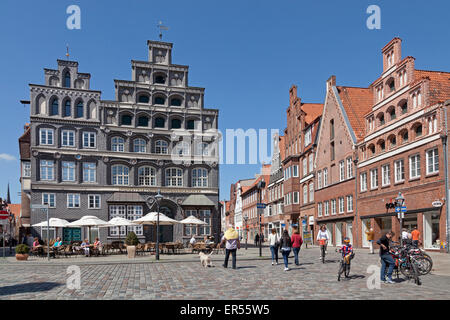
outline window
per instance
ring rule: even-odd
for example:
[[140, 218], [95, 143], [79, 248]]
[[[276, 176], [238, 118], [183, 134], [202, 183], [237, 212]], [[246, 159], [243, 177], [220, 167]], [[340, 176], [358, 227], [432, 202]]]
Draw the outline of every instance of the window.
[[142, 186], [155, 186], [156, 184], [156, 171], [153, 167], [145, 166], [144, 167], [140, 167], [138, 170], [138, 184]]
[[353, 210], [353, 197], [354, 196], [350, 195], [346, 197], [347, 199], [347, 212], [352, 212]]
[[95, 148], [96, 146], [96, 133], [92, 132], [83, 132], [83, 148]]
[[347, 158], [347, 177], [348, 179], [353, 177], [353, 162], [351, 157], [349, 158]]
[[307, 204], [308, 202], [308, 186], [305, 184], [303, 187], [303, 204]]
[[54, 161], [50, 160], [41, 160], [40, 163], [40, 180], [48, 181], [52, 181], [55, 179], [54, 172], [55, 170], [54, 165]]
[[210, 235], [211, 233], [211, 210], [199, 210], [199, 214], [198, 218], [204, 222], [207, 224], [200, 227], [199, 226], [200, 235]]
[[165, 126], [165, 119], [160, 117], [159, 117], [155, 119], [155, 128], [164, 128]]
[[407, 113], [408, 110], [406, 109], [408, 109], [406, 100], [401, 106], [400, 109], [401, 107], [401, 113], [403, 114]]
[[96, 182], [96, 163], [89, 163], [85, 162], [84, 164], [83, 162], [83, 182], [87, 182], [91, 183]]
[[164, 105], [165, 103], [165, 98], [160, 96], [159, 97], [155, 97], [154, 102], [154, 104], [159, 105]]
[[313, 170], [313, 154], [310, 154], [309, 157], [309, 172], [312, 172]]
[[[132, 221], [141, 218], [143, 215], [143, 207], [140, 205], [128, 205], [127, 208], [127, 215], [126, 219]], [[136, 235], [141, 236], [143, 235], [143, 228], [142, 224], [137, 226], [128, 226], [127, 228], [128, 232], [134, 232]]]
[[158, 154], [168, 154], [168, 143], [166, 141], [162, 140], [157, 140], [155, 144], [155, 153]]
[[120, 137], [113, 137], [111, 141], [112, 143], [112, 151], [124, 152], [124, 139]]
[[367, 173], [365, 172], [360, 174], [360, 188], [361, 192], [367, 191]]
[[383, 140], [379, 142], [379, 147], [381, 152], [385, 151], [385, 141]]
[[208, 173], [206, 169], [202, 168], [196, 168], [192, 170], [192, 187], [207, 187], [208, 185]]
[[344, 197], [339, 197], [339, 212], [340, 214], [344, 213]]
[[139, 95], [138, 100], [139, 103], [149, 103], [150, 99], [148, 95], [144, 94], [140, 94], [142, 95]]
[[64, 107], [64, 116], [68, 117], [71, 116], [71, 102], [68, 98], [65, 102]]
[[67, 208], [80, 208], [80, 194], [67, 194]]
[[390, 91], [390, 92], [394, 92], [395, 90], [395, 82], [393, 78], [388, 84]]
[[177, 143], [174, 149], [174, 154], [177, 155], [189, 155], [190, 153], [190, 145], [189, 143], [185, 141], [180, 141], [182, 142]]
[[[294, 204], [298, 204], [299, 202], [299, 192], [293, 192], [293, 202]], [[304, 190], [307, 190], [307, 186], [304, 186]], [[307, 191], [306, 193], [306, 202], [307, 200]], [[304, 203], [306, 203], [305, 201], [305, 197], [304, 199]]]
[[380, 114], [378, 117], [379, 121], [379, 125], [381, 126], [385, 124], [385, 119], [384, 114]]
[[390, 185], [390, 165], [388, 164], [381, 166], [382, 172], [382, 186], [385, 186]]
[[318, 171], [317, 176], [317, 187], [318, 189], [322, 188], [322, 171]]
[[190, 130], [194, 130], [195, 128], [195, 120], [188, 120], [187, 123], [187, 129]]
[[148, 117], [144, 116], [140, 116], [138, 119], [138, 126], [141, 127], [148, 127], [149, 119]]
[[336, 199], [332, 199], [331, 202], [331, 213], [332, 215], [336, 215]]
[[78, 118], [82, 118], [84, 114], [84, 108], [83, 103], [81, 100], [76, 106], [76, 110], [75, 117]]
[[100, 209], [101, 207], [101, 196], [99, 195], [88, 195], [88, 209]]
[[314, 201], [314, 183], [312, 182], [310, 182], [309, 187], [309, 200], [310, 202]]
[[343, 160], [339, 162], [339, 176], [340, 180], [338, 181], [343, 181], [345, 178], [345, 164]]
[[335, 158], [335, 146], [334, 142], [331, 142], [330, 147], [330, 159], [332, 162]]
[[324, 214], [325, 216], [329, 216], [329, 201], [324, 201]]
[[395, 183], [404, 181], [405, 177], [404, 164], [404, 160], [402, 159], [394, 162], [395, 178]]
[[433, 117], [429, 117], [428, 120], [428, 134], [431, 134], [436, 132], [437, 130], [437, 120], [435, 114]]
[[70, 72], [68, 71], [66, 71], [64, 75], [64, 87], [69, 88], [71, 87], [71, 79]]
[[31, 177], [31, 163], [29, 162], [25, 162], [21, 163], [23, 164], [23, 176], [24, 178], [28, 178]]
[[129, 169], [127, 166], [121, 165], [113, 165], [112, 168], [112, 184], [115, 185], [128, 185], [129, 183]]
[[323, 181], [324, 179], [323, 185], [325, 188], [328, 184], [328, 170], [326, 167], [323, 171]]
[[427, 173], [427, 174], [431, 174], [436, 173], [439, 171], [439, 162], [438, 149], [436, 148], [426, 152]]
[[331, 119], [330, 122], [330, 140], [333, 140], [334, 138], [334, 119]]
[[165, 77], [160, 75], [157, 75], [155, 78], [155, 83], [158, 84], [165, 84]]
[[[110, 219], [111, 219], [115, 217], [120, 217], [126, 219], [126, 206], [124, 205], [112, 205], [109, 207]], [[125, 236], [126, 234], [126, 228], [127, 227], [124, 226], [120, 227], [111, 227], [109, 228], [109, 232], [110, 236]]]
[[376, 169], [372, 169], [371, 171], [370, 169], [371, 185], [371, 189], [376, 189], [378, 186], [378, 170]]
[[147, 144], [145, 140], [140, 138], [138, 138], [134, 140], [134, 152], [143, 153], [147, 152], [146, 151], [146, 144]]
[[75, 162], [69, 162], [63, 161], [62, 164], [62, 181], [75, 181]]
[[[185, 233], [185, 236], [188, 236], [197, 235], [197, 227], [195, 226], [189, 225], [185, 225], [184, 229]], [[197, 210], [185, 210], [185, 217], [193, 216], [197, 216]]]
[[182, 169], [176, 168], [170, 168], [165, 170], [165, 185], [174, 187], [176, 186], [180, 187], [183, 186], [183, 173]]
[[409, 158], [410, 166], [410, 178], [415, 178], [420, 177], [420, 155], [414, 155]]
[[40, 144], [43, 145], [53, 145], [54, 143], [54, 130], [52, 129], [40, 129]]
[[42, 196], [42, 205], [47, 205], [52, 208], [56, 207], [55, 206], [55, 194], [51, 193], [43, 193]]
[[74, 147], [75, 145], [75, 131], [69, 130], [62, 130], [61, 137], [61, 145], [64, 147]]
[[200, 142], [196, 144], [196, 146], [195, 155], [200, 156], [209, 156], [209, 144], [207, 143]]
[[318, 203], [318, 217], [322, 217], [322, 203]]
[[128, 115], [122, 115], [121, 118], [121, 125], [132, 125], [132, 116]]
[[396, 119], [396, 114], [395, 109], [393, 106], [392, 108], [389, 112], [390, 116], [390, 119], [391, 121]]
[[408, 131], [406, 130], [405, 129], [401, 135], [402, 137], [402, 143], [404, 143], [408, 142], [409, 137], [408, 136]]
[[182, 100], [178, 98], [172, 98], [170, 101], [170, 106], [181, 106], [182, 102]]
[[171, 122], [171, 128], [174, 129], [180, 129], [181, 127], [181, 120], [179, 119], [172, 119]]
[[396, 138], [397, 137], [393, 136], [389, 139], [390, 147], [391, 149], [395, 147], [396, 145]]
[[312, 130], [310, 126], [306, 131], [305, 136], [305, 146], [307, 146], [311, 143], [312, 139]]

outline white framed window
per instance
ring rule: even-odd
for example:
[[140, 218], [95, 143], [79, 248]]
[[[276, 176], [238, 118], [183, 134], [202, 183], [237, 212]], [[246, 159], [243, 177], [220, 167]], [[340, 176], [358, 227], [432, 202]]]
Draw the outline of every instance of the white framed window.
[[314, 201], [314, 184], [315, 183], [311, 182], [309, 184], [309, 200], [310, 202]]
[[347, 178], [349, 179], [353, 177], [353, 162], [351, 157], [350, 157], [346, 159], [347, 163]]
[[83, 132], [83, 148], [96, 148], [96, 133], [94, 132]]
[[62, 130], [61, 133], [61, 146], [64, 147], [75, 147], [75, 131], [71, 130]]
[[190, 145], [189, 143], [185, 141], [180, 141], [182, 142], [177, 143], [174, 149], [174, 154], [177, 155], [189, 155], [190, 153]]
[[[126, 206], [124, 205], [112, 205], [110, 206], [109, 207], [109, 218], [111, 219], [116, 217], [120, 217], [126, 219]], [[126, 228], [127, 227], [124, 226], [120, 227], [110, 227], [109, 230], [109, 235], [112, 236], [125, 236], [126, 234]]]
[[79, 208], [80, 206], [80, 194], [67, 194], [67, 208]]
[[305, 147], [309, 145], [312, 141], [312, 131], [310, 126], [306, 131], [305, 134]]
[[88, 195], [88, 209], [101, 209], [101, 196], [99, 195]]
[[404, 160], [402, 159], [394, 162], [395, 178], [395, 183], [404, 181], [405, 177]]
[[429, 150], [426, 153], [426, 160], [427, 174], [433, 174], [439, 172], [439, 159], [438, 150], [436, 147], [435, 149]]
[[336, 199], [332, 199], [331, 202], [331, 213], [332, 215], [336, 215]]
[[71, 182], [75, 181], [75, 162], [71, 162], [63, 161], [62, 164], [62, 181], [71, 181]]
[[[132, 221], [141, 218], [143, 215], [143, 207], [140, 205], [128, 205], [127, 208], [127, 215], [126, 219]], [[127, 226], [128, 232], [133, 232], [138, 236], [142, 236], [143, 234], [143, 227], [142, 225], [139, 225], [135, 226]]]
[[378, 188], [378, 169], [373, 169], [371, 170], [370, 171], [370, 176], [371, 180], [370, 183], [371, 189], [375, 189]]
[[324, 169], [323, 170], [323, 185], [325, 188], [328, 184], [328, 169], [326, 168]]
[[322, 217], [322, 211], [323, 205], [322, 203], [318, 203], [318, 217]]
[[24, 178], [28, 178], [31, 177], [31, 162], [22, 162], [23, 174], [22, 174]]
[[298, 204], [299, 202], [299, 192], [293, 192], [293, 202], [294, 204]]
[[420, 156], [421, 155], [418, 154], [414, 155], [409, 158], [410, 170], [410, 179], [412, 178], [416, 178], [420, 177]]
[[196, 168], [192, 170], [192, 187], [207, 187], [208, 185], [208, 173], [207, 169], [203, 168]]
[[365, 172], [360, 174], [360, 191], [362, 192], [367, 191], [367, 172]]
[[317, 188], [320, 189], [322, 188], [322, 171], [318, 171], [317, 176]]
[[146, 148], [147, 144], [145, 140], [140, 138], [136, 138], [138, 139], [135, 139], [133, 144], [134, 152], [140, 153], [144, 153], [146, 152]]
[[83, 165], [83, 182], [87, 182], [92, 183], [96, 182], [96, 163], [90, 163], [84, 162]]
[[345, 164], [343, 160], [339, 162], [339, 178], [340, 180], [338, 181], [343, 181], [345, 178]]
[[55, 165], [53, 160], [40, 160], [40, 180], [47, 181], [53, 181], [55, 178], [55, 174], [54, 176], [55, 170]]
[[[185, 225], [184, 230], [185, 237], [186, 236], [198, 235], [197, 234], [197, 226], [189, 225]], [[192, 215], [192, 216], [197, 217], [197, 210], [185, 210], [185, 217], [188, 217]]]
[[329, 216], [329, 201], [324, 201], [324, 216]]
[[305, 185], [303, 185], [303, 204], [307, 204], [308, 202], [308, 187], [305, 183]]
[[148, 166], [143, 166], [138, 169], [138, 184], [141, 186], [156, 186], [156, 172], [155, 168]]
[[158, 154], [168, 154], [168, 143], [166, 141], [162, 140], [157, 140], [155, 144], [155, 153]]
[[353, 196], [351, 195], [349, 195], [345, 198], [347, 198], [347, 212], [352, 212], [353, 210]]
[[210, 155], [209, 144], [204, 142], [198, 142], [197, 144], [196, 142], [195, 155], [198, 156], [208, 156]]
[[198, 218], [204, 222], [207, 224], [200, 227], [199, 226], [200, 235], [211, 235], [211, 210], [207, 209], [209, 210], [199, 210], [199, 214]]
[[55, 198], [55, 194], [53, 193], [42, 193], [42, 205], [47, 205], [51, 208], [55, 208], [56, 206]]
[[113, 137], [111, 140], [111, 147], [112, 151], [121, 152], [125, 151], [124, 150], [124, 139], [121, 137]]
[[41, 128], [40, 131], [40, 145], [53, 145], [54, 143], [54, 129], [45, 128]]
[[388, 164], [386, 164], [381, 167], [382, 175], [382, 186], [385, 186], [390, 185], [390, 165]]
[[340, 214], [344, 213], [344, 197], [339, 197], [339, 212]]
[[127, 166], [121, 165], [113, 165], [112, 168], [112, 184], [115, 185], [128, 185], [129, 183], [129, 169]]
[[313, 154], [310, 154], [309, 157], [309, 172], [312, 172], [313, 170]]
[[179, 168], [169, 168], [165, 170], [165, 185], [168, 186], [174, 187], [178, 186], [179, 187], [183, 186], [183, 170]]
[[306, 176], [308, 172], [307, 163], [308, 165], [307, 160], [307, 158], [306, 157], [302, 160], [303, 172], [303, 176]]

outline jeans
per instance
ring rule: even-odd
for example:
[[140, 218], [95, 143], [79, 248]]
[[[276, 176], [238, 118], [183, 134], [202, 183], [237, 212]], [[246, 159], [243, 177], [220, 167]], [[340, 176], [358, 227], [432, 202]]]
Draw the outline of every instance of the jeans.
[[282, 250], [282, 252], [284, 263], [286, 268], [288, 268], [288, 258], [291, 251], [290, 249], [288, 250]]
[[294, 246], [293, 251], [295, 260], [295, 264], [298, 265], [299, 265], [299, 261], [298, 256], [299, 255], [300, 247], [297, 248], [295, 247]]
[[226, 268], [228, 267], [228, 263], [230, 252], [232, 255], [232, 268], [235, 269], [236, 269], [236, 253], [237, 249], [226, 249], [226, 253], [225, 257], [224, 266]]
[[276, 246], [270, 246], [270, 248], [272, 256], [272, 262], [275, 261], [278, 263], [278, 247]]
[[371, 255], [372, 254], [374, 253], [373, 240], [369, 240], [369, 246]]
[[381, 262], [381, 266], [380, 277], [381, 281], [385, 281], [386, 270], [386, 266], [387, 264], [389, 268], [388, 269], [387, 275], [389, 280], [392, 280], [392, 276], [393, 270], [395, 266], [395, 262], [393, 258], [390, 254], [382, 254], [384, 255], [380, 256]]
[[417, 248], [419, 247], [419, 241], [417, 240], [413, 240], [412, 243], [413, 246]]

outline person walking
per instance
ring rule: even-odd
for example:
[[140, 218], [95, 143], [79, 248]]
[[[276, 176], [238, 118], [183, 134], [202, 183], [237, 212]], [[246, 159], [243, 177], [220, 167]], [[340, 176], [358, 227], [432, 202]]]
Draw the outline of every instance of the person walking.
[[270, 235], [269, 236], [269, 245], [272, 257], [272, 265], [276, 264], [277, 266], [278, 264], [278, 248], [280, 239], [277, 233], [275, 228], [273, 228]]
[[257, 232], [254, 239], [255, 245], [256, 246], [258, 246], [259, 242], [259, 235]]
[[284, 270], [285, 271], [291, 270], [288, 267], [288, 258], [291, 251], [292, 245], [291, 239], [289, 235], [287, 230], [285, 230], [284, 229], [283, 234], [280, 240], [280, 245], [283, 258], [285, 267]]
[[369, 243], [370, 254], [374, 254], [373, 242], [374, 240], [374, 232], [373, 228], [369, 228], [371, 229], [365, 231], [367, 239], [367, 240]]
[[[389, 252], [389, 244], [391, 240], [394, 235], [394, 232], [390, 231], [380, 238], [377, 242], [380, 246], [379, 252], [381, 263], [380, 280], [384, 283], [390, 283], [390, 284], [394, 283], [392, 280], [392, 275], [395, 264], [395, 262], [392, 256]], [[386, 282], [386, 267], [388, 267], [387, 275], [388, 279]]]
[[[317, 237], [316, 239], [319, 244], [320, 247], [324, 246], [325, 253], [326, 255], [327, 243], [329, 239], [328, 233], [325, 225], [322, 225], [317, 235]], [[321, 249], [320, 252], [319, 260], [323, 259], [322, 258], [322, 248], [319, 249]], [[322, 245], [320, 244], [321, 242], [325, 244]]]
[[298, 228], [293, 228], [294, 231], [291, 237], [291, 241], [294, 254], [295, 263], [298, 267], [299, 263], [299, 259], [298, 258], [300, 249], [303, 242], [302, 238], [299, 232]]
[[418, 226], [414, 227], [412, 233], [411, 231], [412, 245], [415, 246], [417, 249], [419, 245], [420, 233], [420, 232], [417, 227]]
[[230, 227], [225, 233], [221, 241], [221, 244], [225, 244], [226, 252], [223, 267], [226, 268], [228, 267], [228, 262], [230, 254], [232, 255], [232, 268], [236, 270], [236, 255], [237, 249], [240, 249], [240, 245], [239, 236], [238, 232], [232, 227]]

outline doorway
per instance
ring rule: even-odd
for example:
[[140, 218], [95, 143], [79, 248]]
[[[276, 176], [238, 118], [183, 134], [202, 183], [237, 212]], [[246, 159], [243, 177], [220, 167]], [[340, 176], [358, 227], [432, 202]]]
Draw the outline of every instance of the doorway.
[[370, 220], [367, 219], [366, 221], [363, 220], [361, 225], [362, 227], [362, 246], [368, 248], [369, 246], [369, 241], [367, 239], [366, 230], [367, 232], [370, 228]]
[[440, 249], [439, 228], [439, 219], [440, 217], [439, 212], [428, 212], [423, 214], [423, 247], [426, 249]]
[[336, 228], [336, 246], [342, 246], [342, 231], [343, 223], [340, 222], [335, 224]]
[[352, 226], [352, 222], [348, 222], [346, 225], [346, 235], [350, 240], [350, 242], [353, 246], [353, 237]]

